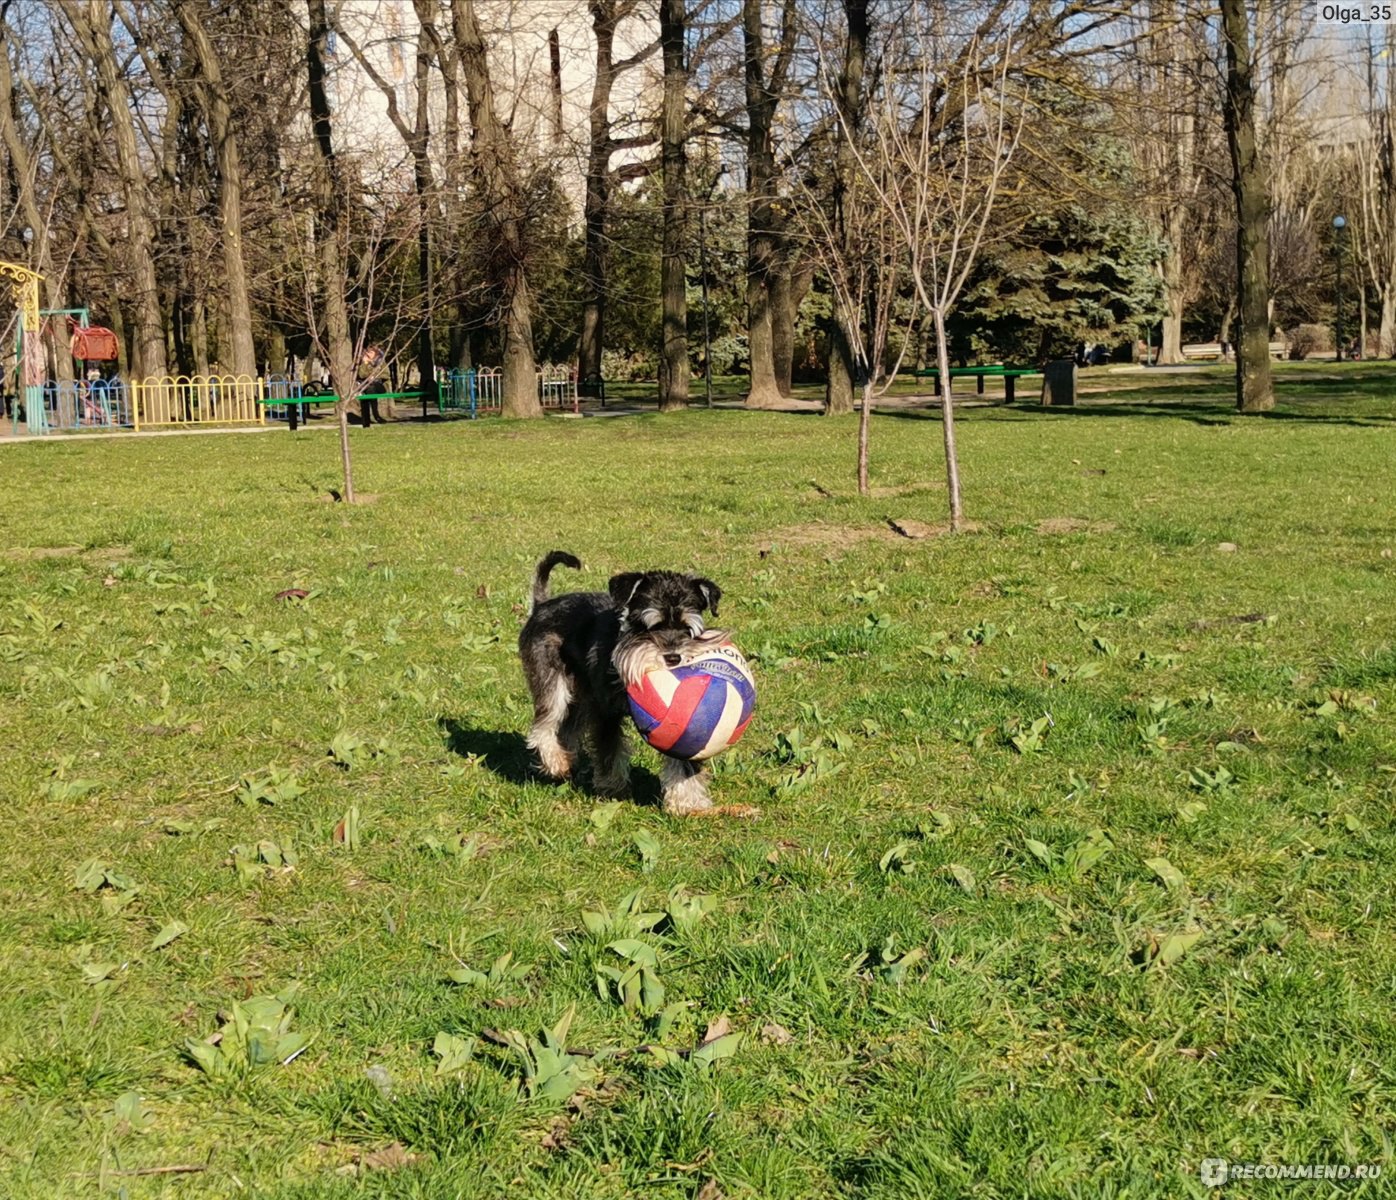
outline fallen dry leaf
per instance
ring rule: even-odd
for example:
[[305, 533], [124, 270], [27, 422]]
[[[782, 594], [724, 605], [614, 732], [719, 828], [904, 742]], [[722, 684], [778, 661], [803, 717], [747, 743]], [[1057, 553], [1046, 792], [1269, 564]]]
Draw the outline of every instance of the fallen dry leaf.
[[558, 1117], [553, 1122], [549, 1130], [540, 1143], [542, 1148], [552, 1150], [564, 1150], [569, 1143], [569, 1123], [566, 1118]]
[[290, 588], [277, 593], [273, 599], [278, 600], [303, 599], [308, 596], [308, 590], [297, 588]]
[[708, 1025], [700, 1045], [706, 1045], [732, 1032], [731, 1021], [724, 1015], [719, 1017]]
[[361, 1156], [360, 1164], [364, 1169], [375, 1170], [387, 1170], [396, 1169], [413, 1164], [421, 1159], [420, 1155], [408, 1152], [402, 1144], [396, 1142], [386, 1147]]
[[380, 1171], [395, 1170], [412, 1165], [423, 1160], [421, 1155], [407, 1151], [403, 1144], [395, 1142], [385, 1147], [365, 1153], [352, 1162], [337, 1169], [336, 1175], [357, 1175], [367, 1171]]

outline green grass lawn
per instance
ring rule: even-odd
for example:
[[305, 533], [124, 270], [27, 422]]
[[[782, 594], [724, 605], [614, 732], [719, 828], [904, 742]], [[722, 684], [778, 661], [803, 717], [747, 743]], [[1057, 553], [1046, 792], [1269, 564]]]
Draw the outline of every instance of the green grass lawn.
[[[362, 506], [335, 504], [337, 445], [323, 433], [11, 445], [0, 451], [8, 498], [0, 575], [0, 792], [8, 800], [0, 859], [0, 1195], [13, 1200], [98, 1196], [265, 1197], [1172, 1197], [1201, 1194], [1199, 1160], [1394, 1165], [1396, 940], [1396, 686], [1396, 371], [1286, 368], [1274, 417], [1234, 417], [1224, 375], [1101, 377], [1078, 410], [967, 409], [959, 427], [969, 535], [907, 540], [886, 521], [941, 522], [945, 508], [938, 418], [913, 410], [873, 421], [873, 498], [852, 491], [854, 421], [726, 411], [604, 420], [403, 425], [352, 434]], [[721, 613], [758, 673], [758, 714], [742, 744], [717, 762], [717, 798], [763, 808], [758, 821], [671, 820], [657, 812], [656, 757], [637, 754], [637, 801], [614, 805], [530, 778], [523, 740], [529, 713], [514, 646], [533, 560], [555, 546], [581, 554], [583, 587], [649, 564], [703, 571], [726, 589]], [[1331, 1194], [1332, 1184], [1239, 1182], [1226, 1195]], [[262, 998], [294, 988], [289, 1026]]]

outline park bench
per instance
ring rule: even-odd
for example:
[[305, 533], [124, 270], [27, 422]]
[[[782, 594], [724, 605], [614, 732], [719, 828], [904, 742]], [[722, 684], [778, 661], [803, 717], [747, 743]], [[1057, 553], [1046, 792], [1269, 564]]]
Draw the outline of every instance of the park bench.
[[[1180, 348], [1184, 360], [1205, 359], [1221, 359], [1221, 347], [1219, 342], [1187, 344]], [[1287, 344], [1281, 340], [1269, 343], [1270, 358], [1283, 359], [1287, 352]], [[1228, 343], [1228, 357], [1234, 357], [1234, 343]]]
[[[951, 380], [963, 377], [973, 377], [977, 380], [976, 393], [983, 395], [985, 378], [1001, 378], [1004, 382], [1006, 401], [1012, 403], [1015, 398], [1015, 382], [1018, 377], [1042, 374], [1040, 368], [1002, 364], [981, 365], [949, 368]], [[913, 378], [939, 379], [939, 367], [916, 369], [912, 373]]]
[[580, 397], [599, 400], [603, 409], [606, 404], [606, 381], [601, 375], [591, 375], [579, 380], [578, 393]]
[[[317, 394], [313, 393], [304, 393], [297, 397], [266, 397], [259, 399], [258, 403], [267, 406], [286, 406], [288, 413], [288, 428], [294, 432], [298, 427], [298, 408], [302, 406], [307, 408], [312, 405], [337, 404], [338, 396], [332, 393]], [[419, 400], [423, 397], [420, 390], [412, 391], [364, 393], [358, 399], [380, 400]], [[306, 419], [306, 414], [299, 414], [302, 419]]]

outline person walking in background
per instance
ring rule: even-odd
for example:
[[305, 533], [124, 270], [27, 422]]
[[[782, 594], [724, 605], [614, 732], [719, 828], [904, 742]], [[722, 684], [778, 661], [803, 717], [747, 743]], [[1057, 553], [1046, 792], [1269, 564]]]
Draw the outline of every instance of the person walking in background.
[[361, 424], [366, 428], [375, 420], [383, 424], [383, 419], [379, 410], [376, 394], [388, 391], [387, 386], [380, 373], [384, 360], [383, 350], [375, 345], [369, 345], [363, 352], [360, 363], [365, 380], [362, 385], [359, 400]]

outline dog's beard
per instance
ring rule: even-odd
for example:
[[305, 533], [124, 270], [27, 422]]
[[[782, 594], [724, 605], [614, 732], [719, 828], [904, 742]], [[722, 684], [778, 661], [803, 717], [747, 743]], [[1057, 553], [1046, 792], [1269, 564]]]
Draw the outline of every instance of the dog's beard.
[[676, 666], [687, 665], [729, 638], [728, 633], [720, 630], [706, 630], [697, 636], [690, 637], [680, 646], [663, 647], [652, 638], [642, 633], [621, 635], [613, 655], [613, 662], [623, 684], [628, 688], [637, 684], [648, 674], [654, 671], [672, 669], [665, 661], [665, 654], [680, 654], [681, 660]]

